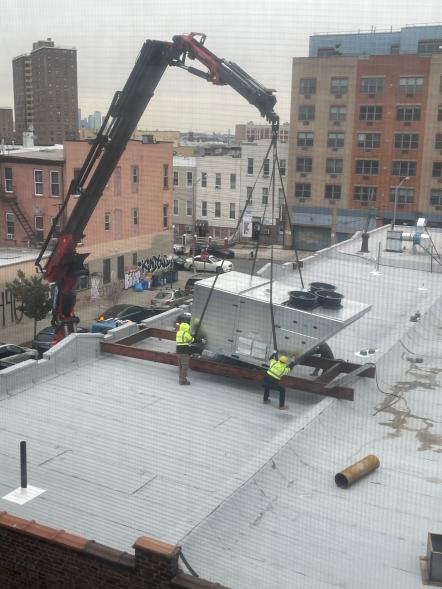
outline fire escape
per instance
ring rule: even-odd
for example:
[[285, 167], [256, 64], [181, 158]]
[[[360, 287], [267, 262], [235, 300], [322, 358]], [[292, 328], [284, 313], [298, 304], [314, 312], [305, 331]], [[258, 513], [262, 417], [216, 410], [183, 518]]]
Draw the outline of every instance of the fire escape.
[[6, 191], [3, 185], [0, 188], [0, 201], [7, 204], [24, 231], [28, 242], [32, 245], [37, 245], [41, 240], [32, 226], [19, 204], [15, 193], [14, 186], [12, 192]]

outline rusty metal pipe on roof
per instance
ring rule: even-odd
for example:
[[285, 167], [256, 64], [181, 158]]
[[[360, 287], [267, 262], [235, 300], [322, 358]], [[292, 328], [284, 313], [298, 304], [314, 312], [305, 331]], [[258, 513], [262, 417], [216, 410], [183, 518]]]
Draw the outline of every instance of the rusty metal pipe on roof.
[[342, 488], [347, 488], [371, 472], [375, 470], [380, 466], [380, 462], [377, 456], [373, 455], [369, 455], [345, 469], [335, 475], [335, 481], [336, 485]]

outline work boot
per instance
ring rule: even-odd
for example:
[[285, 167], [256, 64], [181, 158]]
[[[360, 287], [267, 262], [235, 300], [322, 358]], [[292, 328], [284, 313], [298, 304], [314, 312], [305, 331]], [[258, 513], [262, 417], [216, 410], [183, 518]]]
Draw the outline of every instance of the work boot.
[[181, 385], [189, 385], [191, 384], [189, 380], [185, 380], [185, 381], [178, 383]]
[[266, 404], [268, 404], [272, 401], [269, 399], [263, 399], [263, 403]]
[[284, 406], [279, 406], [279, 410], [288, 410], [288, 406], [286, 405], [282, 405]]

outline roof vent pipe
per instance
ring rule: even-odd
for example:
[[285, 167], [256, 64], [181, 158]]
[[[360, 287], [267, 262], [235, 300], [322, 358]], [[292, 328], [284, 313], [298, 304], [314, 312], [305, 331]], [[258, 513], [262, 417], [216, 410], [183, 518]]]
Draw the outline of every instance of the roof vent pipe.
[[336, 485], [342, 488], [347, 488], [349, 487], [362, 478], [379, 467], [380, 462], [376, 455], [369, 455], [335, 475], [335, 481]]

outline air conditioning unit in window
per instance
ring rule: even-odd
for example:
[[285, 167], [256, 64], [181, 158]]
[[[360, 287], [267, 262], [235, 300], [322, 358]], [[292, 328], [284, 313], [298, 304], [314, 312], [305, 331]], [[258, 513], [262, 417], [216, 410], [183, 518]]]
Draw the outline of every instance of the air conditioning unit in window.
[[299, 201], [301, 203], [305, 202], [305, 198], [299, 198], [298, 202]]
[[376, 94], [374, 93], [369, 93], [368, 96], [370, 98], [375, 98], [376, 96]]
[[338, 150], [338, 148], [337, 147], [333, 147], [332, 150], [332, 151], [337, 152]]
[[403, 209], [404, 207], [404, 205], [403, 204], [398, 204], [397, 206], [399, 209]]
[[330, 176], [332, 178], [337, 178], [337, 174], [333, 173], [331, 173]]
[[299, 175], [302, 177], [306, 177], [308, 175], [304, 172], [303, 172]]
[[366, 201], [362, 201], [360, 202], [361, 206], [368, 206], [368, 202]]
[[404, 149], [400, 152], [404, 154], [406, 154], [410, 152], [406, 149]]
[[334, 121], [333, 124], [335, 126], [340, 126], [340, 121]]
[[309, 125], [309, 121], [305, 120], [301, 122], [304, 124], [302, 125], [308, 126]]
[[409, 92], [411, 91], [407, 92], [406, 91], [406, 96], [409, 97], [414, 97], [415, 93], [413, 91]]
[[15, 235], [13, 234], [7, 233], [7, 235], [6, 239], [9, 240], [13, 240], [15, 239]]

